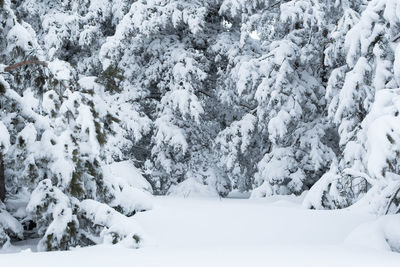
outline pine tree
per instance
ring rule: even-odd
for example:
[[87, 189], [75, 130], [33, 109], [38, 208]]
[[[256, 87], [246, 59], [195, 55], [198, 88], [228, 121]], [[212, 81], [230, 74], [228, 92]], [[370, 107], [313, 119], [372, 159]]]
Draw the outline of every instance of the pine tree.
[[397, 162], [395, 154], [397, 150], [397, 132], [394, 123], [397, 112], [395, 101], [399, 84], [396, 78], [396, 66], [397, 59], [395, 51], [397, 34], [399, 27], [399, 18], [396, 12], [399, 6], [396, 1], [369, 1], [364, 10], [360, 10], [361, 5], [353, 7], [358, 9], [350, 9], [349, 5], [343, 5], [344, 14], [338, 28], [342, 25], [347, 24], [340, 35], [344, 48], [339, 56], [347, 60], [332, 72], [328, 86], [329, 97], [332, 101], [329, 105], [329, 116], [339, 129], [341, 156], [328, 173], [324, 175], [309, 195], [305, 202], [305, 206], [316, 208], [339, 208], [351, 205], [359, 201], [357, 205], [368, 204], [371, 210], [379, 213], [394, 212], [398, 206], [397, 183]]
[[221, 35], [226, 33], [221, 17], [217, 13], [220, 3], [213, 1], [198, 2], [194, 1], [136, 1], [117, 27], [115, 35], [107, 40], [101, 49], [100, 56], [104, 69], [114, 68], [121, 69], [126, 78], [124, 86], [135, 90], [144, 110], [153, 123], [153, 133], [147, 145], [150, 151], [150, 157], [144, 167], [157, 193], [166, 193], [171, 186], [190, 178], [195, 178], [199, 184], [214, 184], [220, 194], [225, 195], [229, 188], [229, 182], [224, 175], [215, 175], [223, 173], [215, 163], [215, 156], [213, 152], [213, 141], [219, 126], [212, 115], [218, 113], [218, 101], [215, 90], [216, 68], [214, 60], [218, 55], [212, 46]]
[[[238, 59], [231, 73], [236, 90], [236, 97], [249, 103], [251, 108], [244, 112], [240, 121], [234, 123], [221, 133], [222, 143], [228, 156], [223, 157], [229, 169], [248, 181], [242, 182], [247, 190], [251, 188], [253, 176], [255, 177], [255, 182], [259, 187], [253, 191], [253, 196], [264, 196], [274, 194], [300, 193], [314, 184], [327, 167], [334, 156], [330, 143], [332, 129], [326, 123], [323, 113], [325, 103], [323, 99], [324, 91], [324, 71], [320, 47], [326, 38], [327, 30], [325, 26], [324, 13], [327, 8], [317, 1], [288, 1], [283, 3], [255, 2], [249, 3], [233, 1], [225, 1], [222, 11], [233, 17], [242, 17], [241, 42], [242, 47], [251, 46], [255, 41], [250, 41], [250, 34], [255, 32], [259, 35], [258, 50], [242, 49], [246, 53]], [[239, 169], [248, 169], [243, 172]]]
[[[78, 245], [89, 245], [104, 242], [116, 243], [120, 241], [131, 247], [138, 247], [141, 242], [141, 235], [135, 222], [128, 217], [146, 208], [141, 197], [148, 197], [143, 193], [117, 177], [104, 177], [102, 164], [105, 160], [107, 137], [116, 134], [112, 131], [121, 129], [117, 121], [112, 119], [112, 109], [102, 106], [100, 101], [94, 97], [95, 90], [105, 90], [95, 79], [83, 78], [78, 81], [76, 70], [67, 62], [57, 59], [46, 61], [34, 31], [26, 22], [18, 22], [9, 2], [5, 1], [1, 14], [3, 31], [5, 35], [1, 37], [1, 59], [10, 66], [2, 65], [0, 74], [2, 114], [1, 151], [4, 161], [6, 193], [5, 206], [1, 206], [0, 234], [2, 245], [10, 240], [8, 236], [22, 238], [22, 221], [37, 226], [36, 233], [41, 239], [38, 245], [39, 250], [62, 250]], [[26, 203], [26, 208], [22, 208], [14, 203]]]

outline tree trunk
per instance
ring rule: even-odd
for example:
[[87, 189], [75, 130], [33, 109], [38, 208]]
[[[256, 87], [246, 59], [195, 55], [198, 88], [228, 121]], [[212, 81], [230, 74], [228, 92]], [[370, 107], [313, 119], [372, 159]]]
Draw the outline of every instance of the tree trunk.
[[0, 152], [0, 201], [4, 202], [6, 193], [5, 182], [4, 167], [4, 163], [3, 156]]

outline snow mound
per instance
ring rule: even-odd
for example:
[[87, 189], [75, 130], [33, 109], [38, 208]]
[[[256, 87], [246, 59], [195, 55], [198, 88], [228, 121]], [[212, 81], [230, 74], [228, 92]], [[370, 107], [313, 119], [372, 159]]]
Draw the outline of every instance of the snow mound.
[[365, 223], [360, 225], [356, 229], [351, 232], [345, 241], [345, 243], [367, 247], [376, 249], [381, 250], [386, 250], [391, 251], [400, 252], [400, 214], [395, 215], [389, 215], [383, 216], [374, 221]]
[[176, 185], [171, 186], [171, 187], [168, 192], [168, 195], [182, 197], [186, 198], [189, 197], [219, 197], [219, 195], [217, 191], [209, 186], [198, 182], [195, 178], [190, 178]]

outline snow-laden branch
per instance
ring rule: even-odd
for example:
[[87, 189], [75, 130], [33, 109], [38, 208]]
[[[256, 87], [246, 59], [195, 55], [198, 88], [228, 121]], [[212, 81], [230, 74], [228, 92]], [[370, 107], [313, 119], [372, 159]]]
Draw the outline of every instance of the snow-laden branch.
[[343, 170], [344, 173], [354, 177], [359, 177], [363, 178], [369, 183], [372, 185], [374, 185], [378, 182], [372, 178], [368, 175], [364, 173], [356, 171], [352, 169], [348, 168], [347, 168]]

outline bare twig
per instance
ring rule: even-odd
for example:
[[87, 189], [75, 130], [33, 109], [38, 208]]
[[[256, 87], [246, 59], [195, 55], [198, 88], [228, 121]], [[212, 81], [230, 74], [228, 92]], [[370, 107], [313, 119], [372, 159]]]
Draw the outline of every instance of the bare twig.
[[399, 187], [396, 191], [392, 196], [386, 208], [385, 215], [387, 215], [390, 209], [390, 207], [396, 197], [400, 191], [400, 185]]
[[391, 42], [395, 42], [399, 40], [400, 38], [400, 34], [398, 34], [398, 35], [394, 37], [391, 41]]
[[212, 98], [212, 96], [208, 93], [202, 90], [198, 90], [196, 91], [208, 97]]

